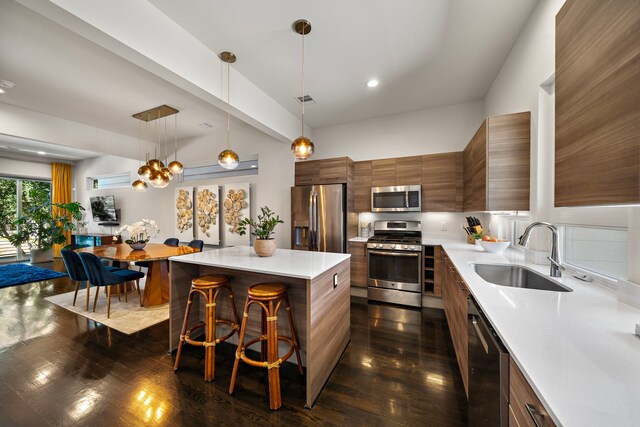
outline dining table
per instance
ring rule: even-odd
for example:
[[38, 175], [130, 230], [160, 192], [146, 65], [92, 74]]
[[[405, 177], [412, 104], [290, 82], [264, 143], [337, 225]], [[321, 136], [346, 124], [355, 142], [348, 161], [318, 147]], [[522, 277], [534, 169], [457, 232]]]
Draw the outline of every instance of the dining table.
[[188, 246], [176, 246], [153, 243], [148, 243], [142, 250], [134, 250], [127, 244], [122, 243], [88, 247], [76, 250], [82, 252], [91, 253], [100, 258], [107, 259], [116, 262], [125, 263], [138, 262], [143, 261], [149, 263], [142, 299], [142, 303], [145, 307], [161, 305], [169, 302], [169, 292], [170, 287], [169, 276], [169, 265], [168, 258], [183, 255], [199, 252], [199, 249]]

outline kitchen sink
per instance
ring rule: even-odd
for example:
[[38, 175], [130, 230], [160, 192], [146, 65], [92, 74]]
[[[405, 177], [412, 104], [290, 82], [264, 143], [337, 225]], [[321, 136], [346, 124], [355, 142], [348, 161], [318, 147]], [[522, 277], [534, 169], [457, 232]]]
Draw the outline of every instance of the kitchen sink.
[[477, 274], [486, 281], [493, 284], [512, 287], [533, 289], [560, 292], [570, 292], [573, 290], [562, 285], [551, 279], [535, 271], [525, 267], [516, 265], [500, 264], [471, 264]]

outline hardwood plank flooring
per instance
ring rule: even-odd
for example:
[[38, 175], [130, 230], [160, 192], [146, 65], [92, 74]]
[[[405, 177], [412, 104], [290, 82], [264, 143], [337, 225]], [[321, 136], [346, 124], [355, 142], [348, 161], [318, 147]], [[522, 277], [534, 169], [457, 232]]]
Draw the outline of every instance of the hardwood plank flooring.
[[[313, 409], [303, 409], [305, 384], [293, 365], [287, 363], [281, 370], [283, 406], [278, 412], [269, 410], [266, 371], [241, 364], [234, 396], [227, 394], [235, 347], [226, 343], [218, 347], [216, 357], [216, 380], [210, 384], [202, 380], [204, 354], [200, 348], [185, 347], [180, 370], [174, 374], [172, 367], [175, 354], [168, 354], [168, 321], [129, 336], [72, 313], [46, 301], [44, 297], [73, 290], [73, 286], [66, 277], [42, 282], [0, 289], [0, 426], [57, 426], [61, 425], [122, 426], [155, 425], [159, 426], [320, 425], [379, 426], [463, 426], [467, 424], [466, 397], [443, 312], [432, 309], [415, 310], [367, 303], [362, 299], [352, 298], [351, 342]], [[54, 262], [52, 268], [62, 270], [62, 263]]]

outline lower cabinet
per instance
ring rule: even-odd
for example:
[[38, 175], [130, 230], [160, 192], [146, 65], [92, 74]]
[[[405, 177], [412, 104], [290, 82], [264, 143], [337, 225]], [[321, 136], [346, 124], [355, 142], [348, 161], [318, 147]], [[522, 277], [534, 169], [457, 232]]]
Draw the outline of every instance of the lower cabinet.
[[467, 323], [468, 309], [467, 305], [468, 291], [465, 283], [448, 257], [445, 251], [441, 250], [441, 261], [442, 299], [445, 312], [457, 359], [466, 393], [468, 397], [468, 336]]
[[513, 360], [510, 364], [509, 393], [509, 427], [554, 427], [555, 423], [551, 419], [549, 415], [524, 376]]
[[366, 242], [349, 242], [349, 252], [351, 256], [350, 262], [351, 282], [351, 286], [366, 287], [368, 274], [367, 269], [367, 265]]

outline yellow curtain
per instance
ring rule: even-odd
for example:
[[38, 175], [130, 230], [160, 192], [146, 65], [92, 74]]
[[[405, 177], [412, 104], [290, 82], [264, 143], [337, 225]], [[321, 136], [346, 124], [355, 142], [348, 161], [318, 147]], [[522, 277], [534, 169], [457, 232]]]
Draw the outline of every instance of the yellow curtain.
[[[70, 164], [58, 163], [52, 163], [52, 204], [61, 203], [68, 203], [72, 202], [72, 167]], [[66, 232], [67, 243], [63, 245], [54, 245], [52, 252], [54, 257], [60, 257], [60, 251], [65, 245], [70, 243], [70, 232]]]

